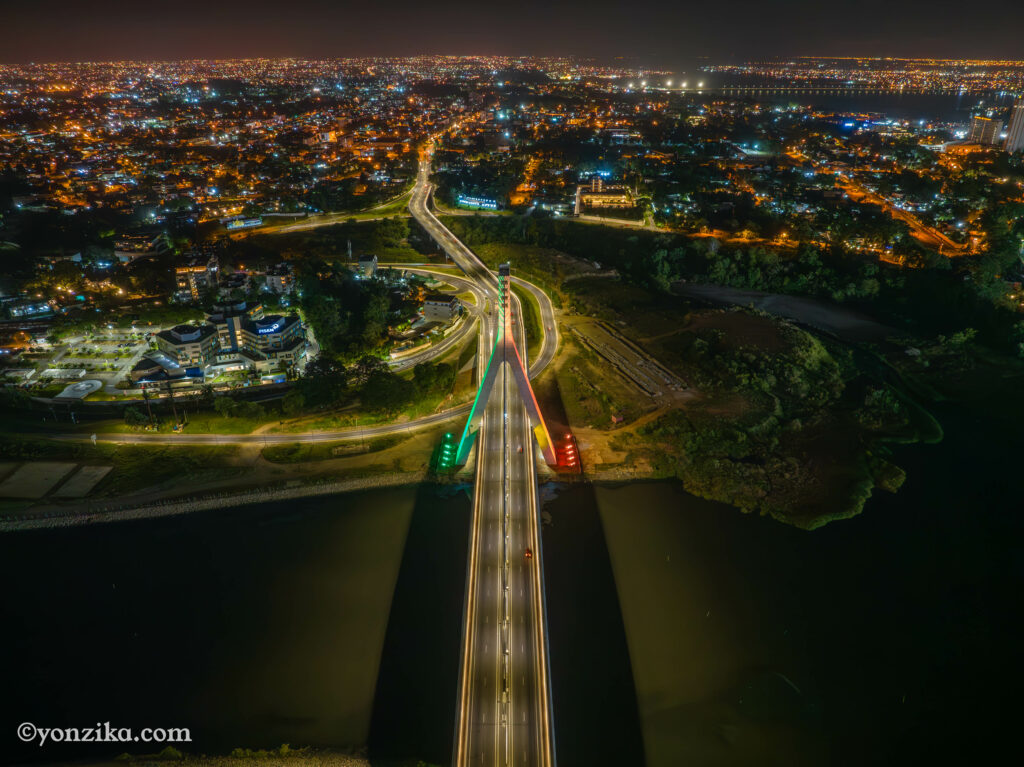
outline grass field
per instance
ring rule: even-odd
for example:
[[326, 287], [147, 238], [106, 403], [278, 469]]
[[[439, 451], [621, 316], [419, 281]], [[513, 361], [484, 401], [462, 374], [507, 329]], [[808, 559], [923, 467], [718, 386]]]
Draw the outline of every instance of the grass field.
[[540, 322], [540, 309], [536, 299], [529, 291], [513, 284], [512, 289], [514, 294], [519, 298], [522, 311], [522, 318], [527, 342], [529, 362], [532, 363], [539, 353], [543, 340], [543, 333]]
[[6, 460], [69, 460], [90, 463], [112, 465], [113, 469], [97, 486], [97, 494], [101, 496], [125, 494], [173, 480], [197, 483], [235, 476], [243, 470], [236, 464], [239, 448], [232, 446], [151, 446], [99, 444], [48, 441], [44, 439], [25, 439], [23, 435], [0, 437], [0, 457]]
[[265, 459], [274, 463], [291, 464], [325, 460], [359, 454], [378, 452], [400, 444], [409, 438], [405, 435], [389, 435], [368, 440], [364, 443], [351, 441], [326, 443], [298, 443], [268, 446], [263, 449], [262, 454]]
[[565, 294], [562, 289], [563, 280], [568, 276], [586, 271], [587, 266], [582, 262], [572, 258], [554, 249], [507, 243], [473, 244], [472, 249], [489, 268], [496, 269], [500, 263], [511, 263], [513, 274], [535, 284], [549, 294], [555, 307], [562, 307]]

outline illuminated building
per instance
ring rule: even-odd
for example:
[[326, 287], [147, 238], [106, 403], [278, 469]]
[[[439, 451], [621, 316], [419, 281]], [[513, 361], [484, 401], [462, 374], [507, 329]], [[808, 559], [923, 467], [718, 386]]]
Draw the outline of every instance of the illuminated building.
[[1002, 128], [1002, 122], [993, 118], [986, 116], [972, 116], [969, 132], [968, 142], [986, 145], [997, 145]]
[[199, 301], [201, 291], [217, 285], [218, 264], [215, 255], [208, 258], [200, 256], [194, 256], [185, 264], [175, 268], [176, 289], [181, 297], [187, 296], [193, 301]]
[[1024, 99], [1020, 99], [1012, 111], [1004, 147], [1007, 152], [1012, 153], [1024, 150]]
[[295, 315], [271, 315], [259, 320], [248, 320], [241, 325], [241, 350], [255, 356], [257, 363], [265, 361], [283, 362], [291, 364], [297, 361], [305, 351], [305, 334], [300, 319]]
[[459, 206], [479, 209], [498, 210], [498, 205], [497, 201], [493, 199], [470, 196], [461, 194], [457, 196]]
[[262, 305], [248, 306], [242, 302], [234, 305], [218, 305], [207, 317], [208, 321], [216, 330], [218, 341], [217, 361], [221, 363], [234, 362], [263, 371], [269, 370], [281, 362], [292, 364], [302, 357], [305, 352], [306, 341], [304, 329], [300, 320], [296, 315], [274, 315], [264, 316]]
[[358, 260], [358, 275], [364, 278], [371, 278], [375, 276], [377, 269], [378, 260], [376, 255], [362, 255]]
[[243, 301], [235, 304], [214, 304], [213, 310], [206, 315], [207, 322], [217, 329], [218, 345], [221, 350], [232, 352], [242, 348], [243, 344], [241, 339], [242, 325], [249, 320], [263, 320], [263, 308], [260, 303], [250, 307]]
[[283, 263], [269, 269], [265, 276], [265, 283], [266, 289], [279, 295], [283, 295], [291, 293], [294, 288], [294, 278], [288, 264]]
[[575, 211], [578, 216], [585, 208], [630, 208], [634, 205], [630, 192], [626, 187], [615, 185], [606, 185], [601, 175], [594, 175], [587, 186], [582, 185], [577, 188]]
[[217, 347], [217, 338], [216, 329], [210, 324], [196, 325], [182, 324], [171, 329], [158, 332], [155, 336], [157, 348], [182, 366], [200, 366], [208, 364], [213, 360]]

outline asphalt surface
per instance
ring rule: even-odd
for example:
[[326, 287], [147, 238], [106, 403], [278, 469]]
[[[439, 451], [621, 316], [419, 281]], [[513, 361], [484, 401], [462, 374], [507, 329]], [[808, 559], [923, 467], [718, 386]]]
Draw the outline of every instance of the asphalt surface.
[[[121, 433], [96, 433], [97, 442], [121, 444], [175, 444], [179, 445], [200, 444], [206, 445], [319, 443], [356, 440], [400, 433], [412, 433], [421, 429], [431, 427], [468, 414], [471, 404], [465, 404], [454, 408], [426, 416], [404, 423], [390, 423], [370, 426], [350, 427], [343, 430], [296, 433], [232, 434], [199, 434]], [[68, 441], [86, 441], [91, 439], [91, 435], [84, 431], [64, 434], [44, 435], [49, 439]]]
[[[526, 411], [507, 365], [502, 365], [477, 436], [475, 498], [468, 569], [466, 616], [454, 763], [459, 767], [485, 765], [549, 765], [553, 763], [553, 741], [550, 708], [543, 598], [543, 582], [535, 462], [535, 446]], [[492, 309], [485, 317], [478, 366], [482, 374], [502, 318], [493, 311], [498, 279], [432, 215], [429, 209], [428, 164], [423, 162], [409, 207], [415, 218], [489, 297]], [[549, 362], [554, 353], [555, 333], [545, 333], [545, 343], [539, 356]], [[523, 359], [528, 360], [522, 321], [512, 326]], [[541, 294], [542, 319], [547, 327], [555, 328], [550, 302]], [[514, 316], [521, 315], [517, 298], [509, 303]]]

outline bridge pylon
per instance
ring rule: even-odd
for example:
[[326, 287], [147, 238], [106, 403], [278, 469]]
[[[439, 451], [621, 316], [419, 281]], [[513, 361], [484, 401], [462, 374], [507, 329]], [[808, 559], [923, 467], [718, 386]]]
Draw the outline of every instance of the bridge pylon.
[[501, 367], [508, 365], [528, 414], [534, 435], [542, 452], [545, 462], [552, 466], [556, 465], [557, 459], [552, 441], [530, 383], [526, 364], [516, 344], [512, 329], [510, 265], [506, 263], [499, 266], [498, 279], [498, 299], [497, 308], [501, 315], [498, 333], [488, 361], [487, 367], [482, 377], [458, 448], [456, 461], [460, 466], [466, 463], [481, 425], [485, 409]]

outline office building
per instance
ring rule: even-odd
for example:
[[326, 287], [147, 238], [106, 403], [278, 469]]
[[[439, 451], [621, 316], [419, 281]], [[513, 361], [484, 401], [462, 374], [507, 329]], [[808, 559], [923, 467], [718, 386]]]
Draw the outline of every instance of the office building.
[[259, 369], [265, 367], [257, 363], [271, 361], [277, 363], [295, 364], [305, 352], [305, 334], [300, 319], [295, 315], [270, 315], [260, 320], [249, 320], [241, 326], [241, 350], [253, 357]]
[[1012, 110], [1006, 139], [1004, 145], [1005, 151], [1012, 153], [1024, 151], [1024, 99], [1021, 99]]
[[214, 360], [217, 347], [217, 330], [210, 324], [196, 325], [182, 324], [171, 329], [158, 332], [155, 336], [157, 348], [182, 366], [205, 366]]
[[985, 145], [994, 145], [998, 144], [1000, 135], [1002, 130], [1002, 121], [988, 116], [977, 115], [972, 117], [970, 127], [968, 138], [969, 142]]
[[265, 372], [275, 368], [281, 363], [294, 364], [304, 355], [306, 346], [305, 331], [297, 315], [274, 315], [264, 316], [262, 305], [248, 306], [244, 301], [237, 304], [215, 306], [213, 311], [207, 314], [207, 320], [216, 330], [218, 341], [217, 360], [221, 363], [237, 363]]
[[206, 316], [207, 322], [216, 328], [219, 348], [223, 352], [235, 352], [243, 347], [242, 336], [242, 325], [248, 320], [263, 320], [263, 308], [261, 304], [249, 306], [246, 302], [242, 301], [234, 304], [226, 303], [214, 305], [212, 311], [208, 312]]

